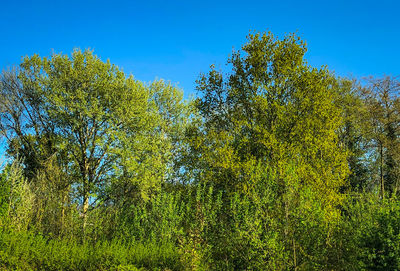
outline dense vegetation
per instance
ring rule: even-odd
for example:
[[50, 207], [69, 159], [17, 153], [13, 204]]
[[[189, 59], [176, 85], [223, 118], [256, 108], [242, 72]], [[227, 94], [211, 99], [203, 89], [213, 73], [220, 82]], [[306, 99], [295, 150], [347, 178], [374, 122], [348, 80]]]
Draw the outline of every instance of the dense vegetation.
[[392, 77], [352, 80], [337, 77], [325, 67], [311, 67], [304, 59], [306, 44], [293, 34], [280, 40], [269, 33], [249, 34], [248, 42], [228, 59], [229, 72], [217, 71], [213, 65], [209, 72], [200, 76], [197, 82], [198, 98], [186, 102], [178, 89], [166, 82], [141, 83], [108, 62], [103, 62], [90, 51], [74, 51], [70, 56], [55, 54], [48, 58], [38, 56], [26, 57], [16, 69], [2, 73], [0, 87], [0, 127], [9, 158], [0, 175], [0, 270], [400, 270], [400, 166], [400, 82]]

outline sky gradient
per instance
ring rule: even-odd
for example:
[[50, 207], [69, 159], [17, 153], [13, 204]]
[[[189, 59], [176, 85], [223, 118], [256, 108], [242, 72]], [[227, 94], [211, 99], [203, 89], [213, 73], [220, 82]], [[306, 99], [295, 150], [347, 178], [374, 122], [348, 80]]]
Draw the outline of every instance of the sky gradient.
[[20, 1], [10, 1], [2, 0], [0, 7], [0, 19], [2, 27], [0, 41], [0, 67], [4, 69], [20, 62], [22, 57], [36, 53], [42, 56], [49, 56], [53, 52], [69, 53], [75, 48], [90, 48], [103, 60], [107, 59], [138, 79], [147, 82], [157, 78], [169, 80], [183, 89], [186, 97], [195, 93], [195, 81], [201, 72], [207, 72], [211, 63], [222, 68], [233, 49], [239, 49], [242, 44], [246, 42], [246, 35], [251, 31], [270, 31], [282, 38], [287, 33], [296, 32], [309, 45], [306, 58], [311, 65], [316, 66], [326, 65], [338, 75], [360, 78], [365, 76], [400, 75], [400, 22], [398, 18], [400, 9], [400, 1], [391, 0], [371, 1], [191, 1]]

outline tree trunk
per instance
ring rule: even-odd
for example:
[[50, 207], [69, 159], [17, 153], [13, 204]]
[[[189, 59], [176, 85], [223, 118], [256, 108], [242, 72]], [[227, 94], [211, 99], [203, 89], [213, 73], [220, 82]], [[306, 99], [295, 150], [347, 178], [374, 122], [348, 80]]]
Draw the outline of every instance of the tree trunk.
[[384, 196], [384, 186], [383, 169], [383, 147], [381, 142], [380, 145], [380, 191], [381, 197], [383, 200]]
[[65, 192], [64, 190], [64, 194], [62, 204], [61, 221], [61, 235], [65, 234], [64, 233], [65, 223], [65, 209], [67, 204], [67, 200], [68, 192]]
[[299, 269], [297, 267], [296, 250], [296, 245], [295, 240], [293, 235], [292, 239], [293, 249], [293, 254], [294, 266], [294, 270], [295, 270]]
[[83, 167], [82, 166], [81, 171], [83, 182], [83, 203], [82, 210], [83, 226], [82, 224], [83, 236], [85, 237], [86, 228], [87, 224], [87, 218], [89, 206], [89, 189], [90, 185], [89, 174], [89, 165], [88, 165], [86, 157], [84, 157], [83, 162], [82, 161]]
[[83, 197], [83, 207], [82, 212], [83, 224], [82, 228], [83, 234], [84, 239], [86, 234], [87, 219], [89, 204], [89, 194], [87, 190], [85, 189]]

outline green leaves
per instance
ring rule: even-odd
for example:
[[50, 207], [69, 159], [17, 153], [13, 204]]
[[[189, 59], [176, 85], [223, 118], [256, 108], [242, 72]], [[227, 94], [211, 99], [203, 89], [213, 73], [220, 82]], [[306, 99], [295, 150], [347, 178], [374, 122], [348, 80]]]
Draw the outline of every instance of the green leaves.
[[[134, 269], [139, 268], [185, 270], [390, 270], [399, 268], [400, 210], [397, 198], [380, 197], [374, 189], [378, 169], [382, 195], [385, 189], [395, 196], [398, 185], [398, 112], [400, 108], [397, 81], [390, 78], [375, 81], [369, 88], [359, 88], [354, 82], [337, 78], [324, 67], [311, 67], [305, 59], [306, 44], [293, 33], [280, 39], [270, 33], [249, 34], [247, 42], [227, 60], [230, 72], [225, 74], [212, 66], [209, 72], [200, 76], [196, 86], [201, 95], [193, 101], [184, 101], [182, 91], [162, 80], [146, 84], [136, 80], [108, 61], [104, 62], [90, 51], [75, 50], [69, 55], [55, 54], [47, 58], [36, 55], [24, 58], [18, 70], [4, 73], [0, 79], [0, 129], [8, 144], [8, 154], [20, 161], [17, 168], [7, 167], [0, 178], [0, 268], [73, 269]], [[374, 154], [380, 159], [378, 167], [373, 166]], [[348, 179], [353, 189], [345, 190]]]
[[[248, 35], [248, 43], [243, 46], [241, 51], [234, 52], [228, 62], [233, 70], [226, 76], [212, 68], [208, 74], [200, 77], [197, 88], [201, 94], [195, 103], [205, 121], [203, 129], [205, 136], [203, 143], [203, 159], [207, 161], [206, 171], [211, 173], [213, 182], [219, 182], [227, 189], [242, 189], [248, 180], [244, 176], [247, 164], [260, 161], [276, 169], [279, 175], [283, 173], [289, 164], [295, 164], [296, 173], [304, 183], [319, 192], [326, 206], [333, 206], [341, 201], [337, 189], [342, 186], [348, 173], [345, 150], [338, 145], [338, 137], [336, 133], [342, 122], [341, 108], [334, 103], [339, 90], [337, 80], [324, 68], [319, 69], [310, 67], [303, 58], [306, 51], [305, 43], [294, 35], [288, 35], [282, 40], [277, 39], [270, 33]], [[279, 176], [284, 183], [286, 175]]]
[[[21, 154], [30, 177], [34, 177], [38, 170], [45, 170], [44, 162], [55, 157], [61, 169], [69, 176], [70, 185], [78, 192], [84, 218], [89, 208], [89, 200], [95, 202], [99, 199], [126, 201], [134, 195], [147, 199], [168, 178], [172, 178], [175, 169], [172, 158], [177, 157], [178, 149], [172, 150], [180, 144], [190, 107], [182, 102], [182, 92], [171, 85], [161, 81], [146, 85], [125, 74], [116, 66], [102, 61], [91, 51], [74, 50], [71, 55], [54, 54], [49, 58], [42, 58], [37, 55], [24, 58], [16, 77], [3, 77], [2, 92], [4, 110], [3, 110], [2, 127], [10, 142], [10, 153], [16, 156]], [[15, 107], [10, 107], [11, 102]]]

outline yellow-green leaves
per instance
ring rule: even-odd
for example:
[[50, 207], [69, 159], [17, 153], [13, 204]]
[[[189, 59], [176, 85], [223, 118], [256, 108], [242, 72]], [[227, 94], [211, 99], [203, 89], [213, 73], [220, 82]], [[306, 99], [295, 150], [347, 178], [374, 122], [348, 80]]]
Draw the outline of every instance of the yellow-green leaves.
[[[188, 106], [182, 102], [182, 93], [174, 87], [161, 81], [146, 85], [125, 74], [116, 66], [102, 61], [91, 51], [74, 50], [71, 55], [55, 54], [48, 58], [42, 58], [37, 55], [24, 58], [18, 73], [18, 81], [21, 87], [13, 92], [19, 99], [22, 114], [27, 115], [25, 119], [14, 118], [13, 128], [17, 128], [17, 132], [11, 136], [19, 139], [19, 150], [27, 149], [24, 154], [27, 163], [30, 156], [35, 157], [35, 163], [39, 164], [50, 156], [55, 156], [65, 172], [71, 176], [83, 204], [85, 214], [90, 195], [98, 195], [112, 198], [113, 196], [104, 195], [109, 187], [115, 186], [113, 199], [128, 197], [138, 194], [146, 198], [151, 191], [157, 189], [164, 180], [170, 175], [169, 171], [172, 166], [172, 149], [183, 134], [181, 130], [184, 124]], [[47, 141], [51, 147], [46, 156], [41, 158], [34, 153], [46, 146]], [[13, 112], [4, 113], [12, 116]], [[26, 147], [28, 143], [33, 146]]]
[[288, 35], [282, 41], [269, 34], [255, 34], [248, 37], [248, 41], [239, 52], [234, 52], [228, 62], [232, 65], [232, 71], [227, 77], [213, 69], [206, 75], [202, 75], [198, 81], [198, 89], [202, 95], [196, 103], [205, 121], [204, 128], [205, 135], [202, 158], [207, 160], [207, 172], [211, 181], [221, 184], [226, 189], [239, 189], [249, 187], [250, 175], [245, 174], [247, 165], [260, 162], [274, 170], [284, 186], [288, 185], [286, 173], [288, 167], [293, 167], [299, 182], [309, 187], [317, 194], [325, 206], [333, 207], [341, 201], [338, 190], [343, 184], [348, 173], [345, 150], [339, 147], [337, 133], [342, 121], [341, 109], [335, 104], [338, 86], [334, 77], [324, 68], [318, 69], [310, 67], [303, 58], [306, 51], [305, 43], [294, 35]]

